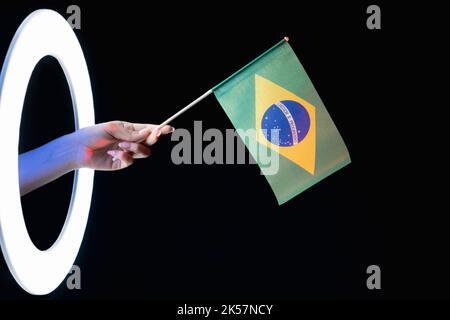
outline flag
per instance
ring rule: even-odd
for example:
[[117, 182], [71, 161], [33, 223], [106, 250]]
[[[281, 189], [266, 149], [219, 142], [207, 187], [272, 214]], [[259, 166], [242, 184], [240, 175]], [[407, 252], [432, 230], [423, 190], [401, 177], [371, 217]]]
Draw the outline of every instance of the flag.
[[[212, 90], [227, 115], [272, 188], [279, 204], [284, 203], [326, 177], [350, 163], [350, 156], [343, 140], [306, 72], [286, 39], [283, 40], [234, 74], [216, 86]], [[261, 153], [278, 155], [278, 167], [275, 171], [262, 160]]]

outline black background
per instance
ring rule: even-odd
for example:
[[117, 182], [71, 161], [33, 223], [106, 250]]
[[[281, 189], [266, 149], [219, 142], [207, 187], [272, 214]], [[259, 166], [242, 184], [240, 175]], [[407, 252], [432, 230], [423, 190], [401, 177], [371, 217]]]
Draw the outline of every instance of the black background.
[[[430, 273], [445, 267], [442, 263], [425, 262], [418, 254], [427, 251], [407, 240], [407, 234], [423, 235], [423, 230], [411, 230], [405, 225], [413, 216], [411, 206], [420, 210], [419, 198], [403, 184], [413, 188], [422, 174], [420, 160], [426, 150], [419, 137], [410, 137], [407, 126], [419, 112], [405, 99], [416, 91], [414, 77], [421, 68], [413, 52], [425, 46], [421, 18], [430, 13], [421, 7], [413, 11], [406, 5], [395, 6], [377, 2], [382, 8], [382, 29], [373, 31], [366, 29], [366, 7], [373, 2], [282, 2], [254, 5], [227, 2], [155, 5], [129, 1], [119, 4], [76, 2], [81, 8], [81, 30], [75, 30], [88, 63], [94, 97], [97, 123], [112, 120], [158, 123], [286, 36], [312, 80], [349, 149], [352, 163], [282, 206], [278, 206], [269, 186], [255, 165], [173, 165], [169, 154], [175, 143], [165, 136], [152, 150], [152, 156], [120, 172], [97, 172], [89, 221], [81, 249], [76, 260], [82, 271], [82, 290], [69, 290], [63, 285], [46, 297], [31, 297], [14, 282], [4, 261], [0, 259], [0, 299], [178, 299], [182, 301], [190, 299], [358, 299], [446, 297], [445, 279]], [[54, 58], [46, 58], [37, 66], [29, 85], [22, 119], [20, 152], [26, 151], [73, 130], [70, 95], [62, 72]], [[26, 223], [33, 242], [41, 249], [49, 248], [62, 228], [69, 200], [72, 178], [70, 174], [22, 198]], [[66, 9], [72, 2], [51, 2], [2, 4], [0, 12], [0, 56], [3, 60], [15, 31], [23, 19], [36, 8], [52, 8], [67, 17]], [[233, 128], [216, 99], [211, 96], [173, 123], [174, 127], [192, 129], [194, 120], [203, 120], [203, 128]], [[366, 286], [366, 267], [372, 264], [380, 265], [382, 272], [382, 291], [369, 291]], [[413, 152], [413, 163], [399, 157]], [[434, 211], [431, 204], [424, 213]]]

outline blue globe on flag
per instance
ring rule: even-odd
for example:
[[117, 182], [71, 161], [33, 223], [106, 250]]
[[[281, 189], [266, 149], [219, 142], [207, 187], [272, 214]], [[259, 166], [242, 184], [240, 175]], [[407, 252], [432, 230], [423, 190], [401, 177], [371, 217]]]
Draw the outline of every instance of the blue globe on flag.
[[[305, 107], [296, 101], [288, 100], [282, 100], [271, 105], [265, 112], [262, 118], [261, 124], [261, 128], [267, 140], [276, 145], [283, 147], [289, 147], [300, 143], [308, 134], [310, 127], [310, 117]], [[272, 134], [272, 130], [278, 130], [278, 140]]]

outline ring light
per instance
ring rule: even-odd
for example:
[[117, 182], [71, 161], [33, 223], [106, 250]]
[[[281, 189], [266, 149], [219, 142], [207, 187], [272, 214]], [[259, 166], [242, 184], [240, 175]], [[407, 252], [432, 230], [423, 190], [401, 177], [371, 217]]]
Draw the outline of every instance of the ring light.
[[82, 50], [76, 36], [67, 22], [61, 15], [51, 10], [37, 10], [28, 16], [19, 27], [9, 47], [0, 76], [0, 136], [4, 138], [2, 142], [0, 174], [0, 244], [7, 264], [15, 279], [23, 289], [32, 294], [38, 295], [47, 294], [57, 288], [67, 275], [73, 265], [81, 244], [85, 230], [90, 207], [93, 185], [94, 170], [88, 169], [80, 169], [75, 172], [71, 199], [66, 219], [60, 235], [50, 249], [43, 251], [37, 249], [32, 242], [26, 228], [21, 205], [18, 166], [18, 146], [22, 109], [29, 80], [36, 65], [42, 58], [49, 55], [56, 58], [64, 71], [71, 93], [76, 129], [95, 124], [93, 99], [88, 71]]

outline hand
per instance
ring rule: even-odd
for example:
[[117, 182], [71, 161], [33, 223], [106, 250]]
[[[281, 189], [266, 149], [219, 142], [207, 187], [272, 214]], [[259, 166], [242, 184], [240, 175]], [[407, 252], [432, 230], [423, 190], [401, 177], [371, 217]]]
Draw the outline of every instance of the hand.
[[146, 158], [150, 153], [149, 146], [155, 143], [161, 134], [167, 134], [173, 132], [173, 128], [169, 126], [159, 127], [155, 125], [145, 124], [136, 124], [119, 121], [113, 121], [81, 129], [58, 138], [40, 147], [21, 154], [19, 158], [19, 178], [21, 195], [28, 193], [71, 171], [84, 167], [99, 170], [117, 170], [125, 168], [132, 164], [135, 158]]
[[112, 121], [81, 129], [72, 134], [77, 148], [77, 167], [84, 167], [99, 170], [117, 170], [125, 168], [131, 165], [135, 159], [148, 157], [150, 154], [150, 150], [149, 146], [156, 143], [161, 134], [164, 135], [173, 132], [174, 128], [167, 125], [157, 130], [157, 125], [129, 123], [122, 121]]

